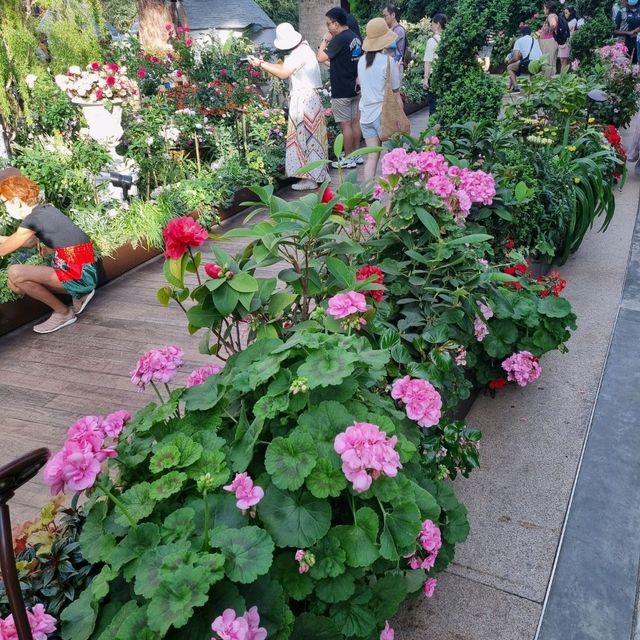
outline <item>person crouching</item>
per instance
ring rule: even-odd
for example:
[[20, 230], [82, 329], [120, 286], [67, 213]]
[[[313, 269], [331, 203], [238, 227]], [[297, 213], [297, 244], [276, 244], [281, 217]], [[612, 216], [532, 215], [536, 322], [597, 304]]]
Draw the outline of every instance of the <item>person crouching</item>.
[[[9, 266], [7, 273], [8, 285], [12, 291], [36, 299], [50, 307], [53, 312], [49, 319], [33, 327], [36, 333], [51, 333], [73, 323], [94, 295], [97, 282], [94, 248], [88, 236], [64, 214], [51, 205], [38, 205], [40, 190], [37, 184], [25, 177], [19, 176], [0, 181], [0, 199], [11, 217], [21, 221], [16, 231], [10, 236], [0, 236], [0, 258], [25, 247], [37, 247], [42, 255], [52, 255], [51, 266], [14, 264]], [[63, 303], [56, 294], [70, 294], [72, 298], [71, 308]]]

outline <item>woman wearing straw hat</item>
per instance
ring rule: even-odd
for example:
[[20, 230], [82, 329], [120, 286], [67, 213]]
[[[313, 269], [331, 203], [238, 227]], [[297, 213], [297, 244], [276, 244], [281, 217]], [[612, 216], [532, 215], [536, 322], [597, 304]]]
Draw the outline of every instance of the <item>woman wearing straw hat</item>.
[[[249, 61], [253, 65], [280, 79], [289, 79], [290, 87], [289, 114], [285, 163], [286, 175], [290, 177], [298, 177], [299, 170], [308, 163], [318, 160], [327, 160], [327, 136], [324, 113], [319, 91], [321, 84], [320, 68], [315, 54], [299, 32], [289, 23], [282, 23], [277, 26], [274, 46], [279, 50], [286, 53], [282, 64], [273, 64], [250, 55]], [[314, 189], [329, 177], [326, 164], [307, 172], [292, 188], [296, 190]]]
[[[399, 91], [400, 85], [400, 73], [397, 64], [383, 51], [396, 41], [397, 36], [387, 25], [384, 18], [374, 18], [367, 23], [366, 34], [362, 47], [366, 54], [358, 61], [358, 78], [361, 89], [360, 110], [360, 125], [367, 146], [380, 146], [380, 138], [381, 120], [387, 70], [391, 73], [392, 89], [401, 103]], [[372, 180], [375, 176], [380, 153], [368, 153], [365, 158], [364, 177], [365, 181]]]

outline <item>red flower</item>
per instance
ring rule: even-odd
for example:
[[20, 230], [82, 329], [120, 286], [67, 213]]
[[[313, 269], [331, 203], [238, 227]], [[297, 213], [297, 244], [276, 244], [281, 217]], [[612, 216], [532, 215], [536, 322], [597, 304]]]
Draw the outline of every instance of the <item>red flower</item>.
[[515, 248], [515, 244], [514, 240], [510, 239], [508, 239], [506, 243], [506, 248], [509, 252], [510, 251]]
[[191, 38], [187, 38], [185, 41], [185, 45], [188, 47], [189, 47], [193, 44], [193, 40]]
[[223, 68], [223, 69], [220, 70], [220, 74], [222, 77], [226, 77], [228, 74], [227, 70]]
[[119, 71], [119, 67], [117, 64], [113, 63], [109, 63], [105, 65], [107, 69], [108, 70], [113, 73], [115, 74], [116, 73]]
[[605, 137], [612, 146], [616, 147], [621, 144], [621, 138], [618, 131], [615, 126], [610, 124], [605, 129], [603, 133]]
[[116, 80], [114, 76], [107, 76], [106, 80], [106, 84], [109, 86], [113, 86], [115, 84]]
[[493, 380], [492, 380], [488, 383], [488, 387], [491, 389], [500, 389], [507, 385], [507, 379], [505, 378], [497, 378]]
[[96, 100], [101, 100], [104, 96], [104, 94], [102, 90], [101, 89], [97, 89], [95, 95]]
[[96, 62], [92, 62], [94, 63], [91, 63], [91, 69], [94, 71], [96, 71], [100, 69], [100, 64]]
[[181, 69], [177, 69], [179, 70], [176, 70], [176, 77], [178, 77], [179, 78], [183, 76], [183, 73]]
[[147, 73], [145, 68], [143, 67], [139, 67], [137, 74], [140, 79], [144, 79], [146, 77]]
[[165, 256], [174, 259], [180, 259], [187, 251], [191, 247], [197, 247], [202, 245], [208, 238], [208, 232], [198, 222], [187, 216], [175, 218], [169, 221], [163, 231], [163, 235], [165, 242]]
[[160, 59], [158, 57], [154, 56], [152, 56], [151, 60], [154, 64], [158, 64], [160, 61]]
[[204, 269], [208, 276], [213, 279], [217, 279], [221, 277], [222, 271], [222, 267], [214, 263], [206, 263]]
[[[377, 276], [373, 282], [382, 285], [384, 282], [384, 275], [381, 269], [376, 266], [365, 265], [358, 270], [356, 274], [356, 278], [359, 282], [365, 280], [373, 276]], [[383, 290], [370, 290], [368, 291], [364, 291], [364, 294], [371, 297], [375, 300], [379, 302], [383, 299]]]
[[[327, 187], [323, 193], [321, 197], [321, 203], [328, 203], [336, 197], [336, 194], [334, 193]], [[334, 212], [342, 214], [345, 210], [344, 204], [340, 203], [336, 203], [334, 206]]]

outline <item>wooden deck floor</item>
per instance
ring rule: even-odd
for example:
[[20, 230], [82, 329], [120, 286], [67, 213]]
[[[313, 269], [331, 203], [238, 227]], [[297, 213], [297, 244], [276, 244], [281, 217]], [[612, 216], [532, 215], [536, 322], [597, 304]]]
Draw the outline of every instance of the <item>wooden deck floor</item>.
[[[155, 300], [156, 290], [165, 284], [162, 272], [163, 258], [157, 258], [101, 288], [92, 302], [74, 325], [49, 335], [37, 335], [28, 325], [0, 339], [0, 466], [36, 447], [45, 446], [56, 452], [64, 442], [66, 429], [83, 415], [99, 415], [121, 409], [133, 412], [153, 399], [152, 392], [138, 393], [128, 377], [140, 354], [150, 349], [168, 344], [178, 344], [185, 349], [185, 365], [175, 380], [181, 385], [193, 369], [212, 360], [198, 353], [198, 336], [188, 336], [183, 312], [175, 304], [166, 309]], [[12, 521], [16, 523], [35, 517], [48, 497], [48, 488], [39, 476], [22, 488], [11, 503]], [[411, 115], [415, 136], [421, 131], [426, 120], [424, 111]], [[233, 254], [246, 243], [239, 240], [225, 243], [224, 249]], [[223, 228], [241, 226], [244, 216], [238, 215]], [[282, 197], [298, 197], [297, 193], [287, 189]]]

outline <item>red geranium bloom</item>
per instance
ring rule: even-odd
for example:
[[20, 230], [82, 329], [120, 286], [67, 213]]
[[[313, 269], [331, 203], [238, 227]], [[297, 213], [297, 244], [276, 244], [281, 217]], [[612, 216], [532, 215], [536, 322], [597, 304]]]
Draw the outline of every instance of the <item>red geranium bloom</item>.
[[104, 96], [104, 94], [102, 90], [101, 89], [97, 89], [95, 95], [95, 96], [97, 100], [101, 100]]
[[506, 249], [510, 251], [511, 250], [515, 247], [515, 243], [514, 240], [510, 239], [506, 241]]
[[165, 242], [165, 256], [174, 259], [180, 259], [187, 251], [191, 247], [199, 247], [208, 239], [208, 232], [196, 221], [192, 218], [187, 216], [175, 218], [169, 221], [163, 231], [163, 235]]
[[91, 63], [91, 69], [95, 71], [99, 70], [100, 68], [100, 64], [96, 62], [92, 62], [94, 63]]
[[115, 77], [111, 76], [107, 76], [106, 80], [106, 84], [109, 86], [113, 86], [115, 83], [116, 82]]
[[[377, 276], [373, 282], [382, 285], [384, 281], [384, 275], [381, 269], [376, 266], [365, 265], [358, 270], [356, 274], [356, 278], [359, 282], [365, 280], [373, 276]], [[383, 290], [370, 290], [368, 291], [364, 291], [364, 294], [371, 297], [375, 300], [379, 302], [383, 299]]]
[[110, 72], [114, 73], [116, 73], [119, 71], [119, 67], [117, 64], [113, 63], [108, 63], [107, 65], [106, 63], [106, 67]]
[[[328, 186], [323, 193], [321, 199], [321, 203], [328, 203], [336, 197], [336, 194], [332, 192]], [[334, 207], [334, 212], [341, 214], [344, 213], [345, 209], [344, 205], [341, 203], [336, 203]]]
[[140, 79], [144, 79], [146, 76], [147, 75], [146, 70], [144, 67], [139, 67], [138, 72], [138, 76]]
[[500, 389], [507, 385], [507, 379], [505, 378], [497, 378], [493, 380], [491, 380], [488, 384], [489, 388], [492, 389]]

